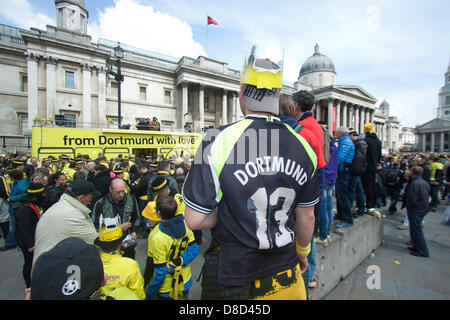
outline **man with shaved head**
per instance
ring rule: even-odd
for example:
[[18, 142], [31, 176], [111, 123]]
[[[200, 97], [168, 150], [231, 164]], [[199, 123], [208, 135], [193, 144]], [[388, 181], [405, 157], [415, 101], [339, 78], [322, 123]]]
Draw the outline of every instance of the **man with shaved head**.
[[[120, 179], [113, 179], [109, 188], [109, 193], [98, 200], [95, 205], [93, 210], [92, 219], [97, 230], [99, 227], [100, 215], [104, 218], [114, 218], [119, 216], [123, 233], [129, 236], [130, 234], [134, 241], [140, 224], [140, 216], [136, 199], [131, 194], [126, 194], [125, 190], [126, 186], [124, 180]], [[124, 253], [124, 257], [135, 258], [135, 246], [129, 248], [123, 249]]]
[[86, 177], [87, 175], [87, 181], [88, 181], [92, 182], [93, 178], [95, 175], [94, 169], [96, 165], [94, 161], [93, 163], [92, 161], [86, 164], [84, 169], [87, 171]]

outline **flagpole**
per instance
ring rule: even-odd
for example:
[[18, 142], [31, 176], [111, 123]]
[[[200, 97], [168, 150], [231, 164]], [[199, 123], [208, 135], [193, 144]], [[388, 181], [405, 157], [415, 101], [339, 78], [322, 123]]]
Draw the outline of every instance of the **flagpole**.
[[206, 32], [206, 55], [208, 58], [208, 28], [209, 24], [208, 21], [208, 17], [207, 15], [207, 19]]

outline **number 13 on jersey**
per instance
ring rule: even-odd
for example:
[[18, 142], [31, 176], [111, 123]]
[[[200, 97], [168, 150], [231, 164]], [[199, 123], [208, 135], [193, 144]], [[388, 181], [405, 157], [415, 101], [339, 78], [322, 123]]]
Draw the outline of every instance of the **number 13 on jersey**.
[[[256, 235], [259, 242], [259, 249], [269, 249], [273, 248], [273, 235], [271, 234], [271, 230], [277, 230], [274, 235], [275, 245], [276, 247], [280, 248], [292, 242], [295, 237], [295, 233], [286, 226], [292, 206], [296, 196], [295, 192], [292, 188], [278, 187], [269, 197], [265, 188], [260, 188], [248, 199], [247, 204], [249, 212], [255, 214], [256, 222]], [[270, 222], [274, 220], [276, 222], [277, 226], [272, 226]]]

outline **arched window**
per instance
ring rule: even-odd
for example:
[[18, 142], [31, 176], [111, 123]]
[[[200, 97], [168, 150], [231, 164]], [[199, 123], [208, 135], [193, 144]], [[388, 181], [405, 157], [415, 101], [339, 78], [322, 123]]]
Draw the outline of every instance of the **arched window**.
[[450, 105], [450, 95], [449, 95], [447, 96], [446, 97], [446, 105]]

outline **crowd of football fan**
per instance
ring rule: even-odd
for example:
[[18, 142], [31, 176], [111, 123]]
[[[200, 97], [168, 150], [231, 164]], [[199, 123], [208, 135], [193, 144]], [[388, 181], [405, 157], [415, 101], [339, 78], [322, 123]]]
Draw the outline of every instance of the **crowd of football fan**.
[[[186, 298], [192, 276], [188, 266], [198, 253], [198, 246], [202, 240], [201, 231], [191, 232], [184, 224], [180, 227], [184, 210], [183, 198], [181, 194], [182, 186], [191, 166], [192, 158], [188, 157], [166, 160], [161, 158], [122, 156], [108, 160], [101, 153], [96, 160], [82, 154], [74, 158], [63, 155], [57, 158], [51, 156], [40, 160], [34, 157], [10, 154], [0, 156], [0, 226], [6, 243], [0, 250], [5, 251], [19, 247], [24, 256], [23, 276], [26, 284], [26, 293], [34, 299], [42, 299], [75, 297], [80, 299], [102, 297], [108, 299], [167, 299]], [[353, 218], [359, 215], [372, 214], [378, 209], [388, 205], [387, 210], [391, 215], [396, 212], [409, 184], [411, 170], [414, 166], [422, 168], [421, 176], [430, 186], [432, 211], [436, 208], [440, 200], [449, 197], [450, 171], [450, 154], [399, 153], [382, 156], [378, 159], [372, 156], [378, 147], [370, 141], [372, 133], [368, 125], [362, 134], [352, 129], [338, 128], [334, 137], [325, 135], [330, 142], [329, 159], [337, 158], [334, 166], [331, 159], [325, 168], [325, 190], [336, 197], [338, 209], [335, 215], [331, 199], [330, 206], [322, 205], [316, 216], [315, 244], [328, 245], [331, 220], [324, 226], [320, 219], [330, 211], [333, 218], [341, 221], [335, 226], [345, 228], [353, 225]], [[88, 270], [88, 274], [95, 274], [95, 264], [91, 261], [96, 258], [103, 264], [104, 278], [84, 280], [93, 285], [85, 286], [73, 296], [63, 291], [51, 293], [49, 289], [53, 282], [65, 282], [68, 278], [66, 273], [49, 276], [48, 269], [51, 265], [74, 263], [62, 254], [71, 250], [85, 250], [85, 258], [76, 262]], [[136, 238], [148, 238], [149, 252], [144, 275], [140, 271], [138, 263], [134, 260]], [[345, 156], [348, 141], [354, 149], [351, 159], [344, 159], [350, 173], [345, 190], [339, 187], [339, 167]], [[167, 239], [184, 241], [185, 249], [182, 255], [167, 247]], [[170, 253], [179, 259], [172, 265], [158, 264], [158, 255]], [[363, 175], [351, 170], [352, 161], [366, 169]], [[348, 215], [342, 213], [343, 196], [353, 211]], [[317, 284], [313, 271], [306, 285], [313, 289]], [[96, 255], [86, 243], [95, 243], [100, 250], [100, 256]], [[371, 166], [375, 166], [372, 179], [365, 176]], [[75, 212], [64, 220], [60, 211]], [[408, 229], [408, 216], [405, 221], [399, 228]], [[89, 210], [85, 211], [78, 204], [83, 204]], [[174, 290], [173, 282], [177, 284], [179, 290]], [[315, 261], [310, 260], [310, 267], [314, 267]], [[165, 228], [154, 228], [161, 223]], [[322, 124], [325, 133], [327, 127]], [[90, 219], [83, 219], [87, 214]]]

